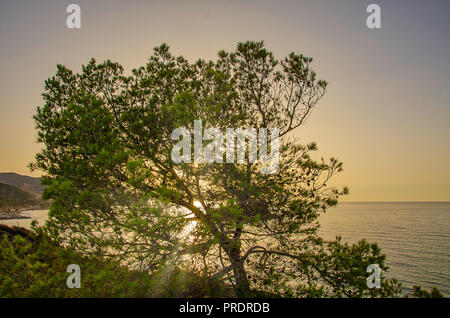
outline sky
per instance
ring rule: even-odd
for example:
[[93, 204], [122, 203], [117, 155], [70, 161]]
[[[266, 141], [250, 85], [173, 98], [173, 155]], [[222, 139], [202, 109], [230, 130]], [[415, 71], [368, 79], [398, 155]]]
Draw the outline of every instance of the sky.
[[[42, 100], [44, 81], [56, 72], [56, 64], [63, 64], [77, 72], [93, 57], [99, 62], [109, 59], [119, 62], [127, 71], [145, 64], [154, 47], [164, 42], [168, 44], [175, 55], [182, 55], [192, 62], [199, 58], [215, 59], [219, 50], [233, 50], [238, 42], [249, 40], [264, 40], [266, 47], [280, 59], [294, 51], [314, 58], [313, 67], [319, 78], [329, 81], [328, 91], [304, 126], [296, 130], [296, 136], [301, 143], [316, 141], [319, 147], [318, 155], [326, 157], [335, 156], [344, 163], [344, 172], [335, 178], [334, 185], [349, 185], [350, 193], [343, 201], [450, 201], [450, 49], [450, 1], [386, 0], [334, 0], [258, 1], [254, 0], [204, 1], [124, 1], [106, 0], [86, 1], [0, 0], [0, 171], [36, 175], [26, 167], [43, 145], [36, 143], [36, 133], [32, 117]], [[370, 29], [366, 27], [367, 5], [377, 3], [381, 9], [381, 29]], [[81, 29], [68, 29], [66, 8], [72, 2], [81, 7]]]

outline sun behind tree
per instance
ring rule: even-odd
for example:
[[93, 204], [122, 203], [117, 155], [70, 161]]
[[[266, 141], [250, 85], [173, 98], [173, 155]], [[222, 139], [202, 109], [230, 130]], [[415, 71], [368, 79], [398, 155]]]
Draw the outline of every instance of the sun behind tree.
[[[200, 60], [190, 63], [182, 57], [172, 57], [166, 44], [157, 47], [146, 65], [132, 71], [132, 76], [125, 76], [120, 64], [108, 61], [98, 65], [93, 59], [77, 75], [62, 65], [57, 65], [57, 74], [45, 83], [44, 106], [38, 108], [35, 117], [40, 141], [47, 146], [37, 156], [33, 168], [44, 171], [45, 196], [52, 200], [48, 228], [54, 237], [78, 251], [109, 257], [131, 267], [152, 272], [162, 268], [181, 267], [200, 273], [210, 280], [223, 279], [239, 297], [266, 296], [391, 296], [399, 292], [396, 282], [382, 279], [382, 289], [368, 289], [366, 268], [370, 264], [378, 264], [385, 272], [384, 257], [377, 246], [364, 241], [352, 246], [337, 241], [325, 242], [317, 236], [317, 216], [328, 208], [337, 204], [338, 197], [349, 192], [346, 188], [339, 189], [326, 185], [331, 177], [342, 170], [342, 164], [336, 159], [314, 161], [309, 154], [317, 149], [315, 144], [301, 145], [289, 133], [302, 124], [325, 93], [327, 82], [318, 79], [311, 67], [312, 58], [293, 53], [279, 61], [259, 42], [238, 43], [236, 52], [219, 51], [217, 62]], [[280, 139], [279, 171], [274, 174], [262, 174], [260, 162], [210, 164], [175, 164], [171, 158], [173, 130], [180, 127], [193, 128], [194, 120], [203, 120], [203, 128], [216, 127], [222, 130], [239, 127], [278, 128]], [[193, 219], [196, 223], [191, 235], [182, 235]]]

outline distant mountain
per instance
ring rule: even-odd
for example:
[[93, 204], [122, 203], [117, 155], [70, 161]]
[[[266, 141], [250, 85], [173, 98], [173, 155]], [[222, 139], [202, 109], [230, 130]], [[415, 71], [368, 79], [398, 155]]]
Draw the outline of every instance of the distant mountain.
[[0, 210], [24, 208], [28, 209], [29, 208], [43, 207], [47, 206], [47, 202], [37, 198], [35, 194], [30, 193], [11, 185], [0, 183]]
[[32, 194], [37, 198], [41, 198], [41, 196], [45, 188], [45, 186], [41, 184], [41, 178], [31, 177], [8, 172], [10, 173], [0, 173], [0, 183], [10, 185]]

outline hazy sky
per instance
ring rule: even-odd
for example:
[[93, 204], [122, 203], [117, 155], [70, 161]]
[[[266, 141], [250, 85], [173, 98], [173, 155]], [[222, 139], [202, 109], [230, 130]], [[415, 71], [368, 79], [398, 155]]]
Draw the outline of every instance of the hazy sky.
[[[0, 170], [30, 175], [27, 165], [41, 146], [35, 142], [36, 135], [32, 118], [36, 107], [42, 104], [43, 81], [55, 73], [57, 62], [78, 71], [93, 56], [100, 62], [109, 58], [122, 64], [126, 70], [145, 64], [154, 47], [166, 41], [176, 55], [181, 54], [192, 61], [198, 58], [214, 59], [220, 49], [232, 50], [240, 40], [263, 40], [279, 59], [292, 51], [314, 57], [313, 67], [320, 77], [330, 82], [328, 92], [306, 124], [296, 132], [302, 142], [317, 141], [320, 155], [335, 156], [344, 162], [344, 173], [335, 179], [335, 184], [349, 185], [351, 193], [346, 201], [399, 201], [450, 200], [450, 50], [450, 1], [379, 0], [277, 1], [170, 1], [31, 1], [0, 1]], [[366, 8], [371, 2], [381, 5], [382, 29], [371, 30], [366, 27]], [[81, 8], [81, 29], [67, 29], [66, 24], [68, 3], [78, 3]]]

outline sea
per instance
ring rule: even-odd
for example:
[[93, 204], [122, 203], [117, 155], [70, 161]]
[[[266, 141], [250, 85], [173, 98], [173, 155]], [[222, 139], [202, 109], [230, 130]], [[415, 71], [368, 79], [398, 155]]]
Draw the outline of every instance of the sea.
[[[446, 297], [450, 297], [450, 202], [344, 202], [330, 209], [319, 217], [320, 226], [319, 235], [328, 241], [340, 235], [344, 241], [350, 243], [356, 243], [362, 239], [378, 243], [386, 257], [386, 263], [389, 267], [387, 277], [393, 277], [402, 283], [403, 293], [411, 294], [413, 285], [418, 285], [428, 289], [436, 286]], [[1, 224], [15, 225], [30, 228], [31, 220], [35, 219], [40, 224], [44, 224], [47, 217], [47, 210], [36, 210], [23, 212], [32, 219], [0, 220]]]
[[376, 242], [386, 256], [386, 265], [389, 266], [387, 276], [396, 278], [401, 283], [404, 293], [411, 293], [413, 284], [429, 289], [436, 286], [446, 297], [450, 297], [450, 202], [373, 202], [355, 203], [341, 203], [336, 207], [330, 209], [319, 217], [321, 228], [319, 232], [324, 239], [332, 239], [340, 235], [345, 242], [354, 243], [364, 239], [370, 242]]

